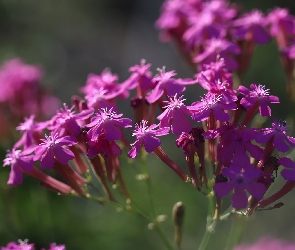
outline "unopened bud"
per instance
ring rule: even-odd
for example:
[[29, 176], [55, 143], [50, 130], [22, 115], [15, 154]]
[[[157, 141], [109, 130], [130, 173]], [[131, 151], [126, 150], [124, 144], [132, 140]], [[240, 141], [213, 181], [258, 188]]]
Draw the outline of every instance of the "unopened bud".
[[174, 241], [177, 246], [180, 247], [182, 235], [182, 228], [184, 216], [185, 210], [184, 206], [182, 202], [177, 202], [173, 207], [172, 212], [172, 216], [174, 224]]

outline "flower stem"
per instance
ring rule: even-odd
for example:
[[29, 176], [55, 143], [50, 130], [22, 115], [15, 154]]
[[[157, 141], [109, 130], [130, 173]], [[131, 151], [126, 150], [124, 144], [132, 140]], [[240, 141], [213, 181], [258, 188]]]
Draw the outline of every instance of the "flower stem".
[[237, 216], [232, 216], [231, 226], [225, 249], [229, 249], [227, 250], [233, 249], [233, 247], [237, 244], [239, 240], [244, 227], [243, 228], [244, 222], [244, 216], [236, 215]]
[[[153, 198], [152, 191], [151, 183], [149, 177], [145, 179], [146, 187], [147, 185], [148, 194], [151, 206], [153, 216], [154, 222], [153, 220], [154, 226], [162, 240], [168, 250], [173, 250], [173, 248], [168, 239], [166, 235], [162, 229], [160, 225], [160, 222], [157, 221], [157, 213], [154, 200]], [[148, 173], [145, 161], [142, 161], [143, 168], [146, 175], [147, 177], [148, 175]]]

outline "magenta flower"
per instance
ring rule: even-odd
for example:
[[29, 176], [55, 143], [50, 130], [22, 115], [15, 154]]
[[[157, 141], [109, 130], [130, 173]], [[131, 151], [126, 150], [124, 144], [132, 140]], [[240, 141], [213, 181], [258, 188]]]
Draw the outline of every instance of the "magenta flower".
[[192, 119], [198, 122], [199, 121], [203, 121], [208, 119], [212, 111], [216, 120], [218, 120], [224, 122], [229, 120], [230, 119], [230, 115], [229, 114], [224, 112], [224, 110], [235, 110], [236, 108], [236, 104], [234, 103], [224, 103], [222, 97], [222, 95], [219, 95], [208, 93], [201, 100], [201, 102], [196, 102], [194, 103], [190, 106], [188, 106], [188, 109], [192, 111]]
[[127, 98], [129, 94], [128, 92], [124, 87], [124, 86], [119, 84], [118, 81], [118, 77], [116, 74], [112, 74], [110, 70], [108, 69], [104, 69], [100, 75], [90, 74], [89, 74], [86, 82], [86, 86], [81, 89], [81, 91], [87, 95], [91, 93], [94, 89], [105, 89], [107, 92], [107, 94], [113, 94], [122, 98]]
[[66, 250], [66, 249], [65, 245], [58, 245], [55, 243], [51, 243], [50, 246], [51, 247], [47, 250]]
[[34, 163], [33, 160], [34, 155], [27, 155], [33, 152], [33, 148], [27, 148], [29, 149], [23, 151], [14, 149], [13, 148], [11, 152], [9, 151], [7, 152], [6, 157], [3, 162], [3, 166], [11, 166], [11, 169], [9, 177], [7, 184], [11, 184], [15, 187], [19, 185], [23, 182], [23, 171], [30, 172], [33, 168]]
[[87, 156], [90, 158], [94, 158], [96, 155], [101, 154], [108, 157], [121, 155], [122, 153], [122, 151], [115, 141], [110, 141], [105, 138], [105, 133], [101, 133], [96, 140], [91, 140], [87, 141], [88, 150], [87, 151]]
[[282, 152], [286, 152], [290, 149], [289, 148], [288, 144], [293, 147], [295, 147], [295, 138], [286, 135], [286, 131], [290, 130], [290, 127], [286, 126], [286, 122], [284, 121], [278, 120], [280, 121], [274, 121], [272, 124], [272, 128], [267, 128], [255, 129], [258, 131], [255, 137], [255, 140], [259, 143], [265, 143], [270, 140], [273, 140], [273, 146], [278, 150]]
[[59, 161], [62, 164], [66, 164], [75, 157], [73, 152], [72, 151], [68, 149], [63, 147], [64, 146], [72, 146], [78, 143], [74, 136], [67, 136], [61, 137], [60, 138], [58, 134], [52, 134], [49, 136], [45, 135], [46, 139], [42, 139], [43, 142], [38, 145], [36, 149], [35, 154], [34, 161], [36, 161], [40, 159], [40, 164], [41, 168], [45, 169], [49, 169], [53, 167], [54, 165], [55, 159]]
[[172, 130], [173, 134], [178, 135], [179, 135], [183, 132], [189, 132], [192, 128], [191, 124], [187, 118], [185, 116], [190, 115], [190, 111], [188, 109], [182, 102], [186, 100], [182, 96], [178, 98], [177, 97], [177, 93], [173, 98], [169, 97], [170, 101], [164, 101], [168, 103], [168, 105], [162, 108], [166, 108], [166, 110], [160, 115], [156, 118], [161, 121], [160, 122], [159, 127], [161, 128], [166, 127], [170, 127], [170, 123], [172, 123]]
[[1, 250], [35, 250], [35, 248], [34, 244], [30, 244], [28, 243], [28, 239], [27, 239], [23, 241], [22, 240], [18, 240], [19, 243], [13, 242], [8, 243], [6, 247], [1, 247]]
[[140, 87], [143, 91], [147, 91], [148, 89], [153, 87], [154, 83], [152, 83], [152, 74], [149, 70], [151, 66], [151, 64], [145, 64], [146, 62], [143, 58], [140, 62], [140, 65], [136, 65], [129, 68], [129, 71], [132, 72], [132, 75], [123, 83], [126, 88], [129, 89], [133, 89], [137, 87]]
[[266, 20], [262, 12], [258, 10], [254, 10], [249, 13], [244, 14], [242, 17], [234, 21], [233, 20], [233, 25], [235, 28], [233, 31], [233, 35], [239, 39], [243, 40], [251, 38], [255, 43], [262, 44], [268, 43], [271, 39], [270, 35], [267, 33], [266, 28], [266, 24], [267, 26]]
[[60, 110], [51, 120], [51, 126], [48, 128], [53, 131], [53, 134], [57, 133], [61, 136], [69, 135], [73, 135], [76, 136], [80, 134], [81, 129], [81, 125], [83, 125], [83, 121], [89, 118], [93, 114], [94, 110], [90, 109], [84, 110], [78, 114], [76, 114], [73, 110], [75, 106], [71, 106], [70, 110], [66, 104], [64, 104], [64, 109], [60, 109]]
[[295, 248], [295, 244], [293, 243], [286, 242], [272, 237], [263, 237], [256, 242], [252, 244], [243, 244], [236, 247], [232, 250], [259, 250], [263, 249], [272, 250], [294, 250]]
[[292, 35], [294, 34], [295, 22], [295, 17], [289, 14], [289, 13], [288, 9], [280, 8], [276, 7], [278, 8], [276, 8], [270, 12], [266, 18], [267, 23], [270, 25], [270, 34], [275, 37], [277, 36], [277, 37], [281, 36], [280, 32], [286, 36]]
[[[201, 53], [196, 55], [193, 60], [196, 63], [203, 64], [207, 64], [216, 60], [217, 56], [224, 58], [225, 65], [228, 70], [233, 71], [237, 69], [238, 68], [238, 64], [236, 60], [234, 59], [233, 55], [240, 54], [241, 52], [240, 48], [239, 47], [236, 43], [220, 38], [212, 38], [212, 39], [205, 41], [204, 47], [204, 51]], [[203, 69], [203, 65], [198, 68]]]
[[203, 44], [204, 41], [209, 38], [213, 38], [224, 37], [226, 32], [226, 25], [218, 22], [216, 21], [216, 17], [212, 12], [206, 11], [201, 12], [197, 15], [191, 16], [190, 15], [189, 22], [192, 26], [186, 30], [186, 31], [183, 36], [183, 40], [186, 41], [189, 48], [193, 48], [198, 45]]
[[213, 94], [221, 95], [222, 97], [223, 102], [230, 103], [237, 101], [236, 91], [235, 91], [230, 88], [230, 84], [226, 81], [221, 82], [218, 78], [218, 80], [208, 80], [208, 78], [201, 72], [197, 80], [200, 85], [210, 93]]
[[[217, 57], [216, 61], [212, 62], [211, 62], [208, 64], [203, 65], [204, 70], [200, 73], [196, 74], [195, 77], [199, 82], [199, 76], [200, 78], [202, 74], [203, 75], [207, 78], [209, 82], [227, 82], [228, 84], [226, 88], [228, 89], [232, 89], [233, 85], [232, 77], [232, 73], [228, 72], [228, 70], [225, 65], [224, 59], [219, 57]], [[203, 87], [203, 88], [207, 89], [204, 87]]]
[[110, 92], [103, 87], [96, 88], [90, 89], [90, 86], [89, 89], [86, 95], [85, 94], [85, 99], [87, 102], [87, 106], [93, 108], [100, 109], [105, 108], [110, 109], [117, 110], [117, 107], [113, 99], [117, 97], [119, 92]]
[[222, 135], [221, 139], [218, 146], [217, 155], [217, 159], [221, 162], [226, 166], [229, 166], [232, 162], [239, 166], [248, 165], [250, 161], [249, 157], [246, 152], [247, 150], [253, 158], [257, 160], [261, 159], [263, 155], [263, 150], [258, 146], [251, 143], [251, 141], [256, 137], [256, 132], [252, 129], [248, 129], [246, 130], [233, 125], [226, 130]]
[[241, 167], [238, 165], [233, 164], [228, 168], [222, 168], [222, 174], [227, 177], [231, 179], [229, 182], [216, 182], [213, 188], [218, 198], [219, 197], [223, 197], [233, 190], [234, 190], [234, 194], [232, 196], [232, 207], [238, 210], [246, 208], [248, 204], [248, 198], [246, 194], [245, 190], [249, 192], [255, 199], [261, 200], [267, 188], [261, 183], [256, 183], [255, 180], [261, 175], [261, 171], [257, 169], [252, 165], [248, 164]]
[[175, 96], [175, 94], [179, 94], [183, 92], [186, 88], [182, 85], [194, 84], [197, 82], [196, 81], [189, 79], [177, 79], [171, 78], [176, 75], [175, 70], [166, 72], [164, 66], [162, 69], [158, 69], [159, 73], [159, 75], [153, 78], [153, 82], [156, 84], [155, 88], [148, 94], [147, 98], [146, 98], [149, 103], [153, 103], [160, 99], [163, 94], [166, 94], [166, 96]]
[[91, 128], [88, 132], [87, 134], [88, 138], [91, 138], [91, 140], [97, 140], [97, 139], [104, 130], [105, 138], [110, 141], [117, 140], [121, 139], [122, 134], [119, 128], [118, 127], [126, 128], [132, 126], [132, 120], [128, 118], [121, 118], [123, 114], [118, 114], [111, 109], [109, 110], [105, 109], [101, 109], [92, 120], [92, 122], [85, 126]]
[[259, 105], [259, 109], [261, 117], [262, 116], [271, 116], [271, 111], [270, 107], [266, 104], [266, 102], [275, 103], [279, 103], [279, 98], [275, 96], [269, 95], [270, 90], [265, 88], [265, 86], [261, 85], [251, 84], [250, 87], [253, 90], [250, 90], [243, 86], [239, 86], [238, 91], [245, 96], [241, 99], [240, 104], [246, 108], [252, 108], [255, 104]]
[[287, 180], [295, 181], [295, 163], [289, 158], [287, 157], [283, 157], [278, 160], [278, 163], [282, 165], [286, 168], [281, 171], [281, 174], [284, 179]]
[[159, 125], [154, 124], [150, 126], [147, 125], [147, 121], [143, 120], [139, 125], [137, 124], [135, 125], [135, 129], [133, 132], [132, 136], [136, 136], [136, 141], [132, 144], [130, 145], [132, 146], [131, 150], [127, 154], [129, 158], [135, 158], [138, 153], [139, 153], [142, 146], [143, 145], [146, 151], [149, 153], [153, 152], [155, 148], [156, 148], [161, 145], [160, 139], [156, 138], [156, 136], [161, 136], [166, 135], [168, 134], [170, 129], [169, 127], [156, 129]]
[[14, 148], [19, 148], [23, 146], [24, 148], [25, 149], [36, 143], [34, 136], [35, 133], [41, 131], [48, 126], [49, 122], [36, 122], [34, 121], [35, 117], [35, 115], [31, 115], [29, 118], [25, 118], [25, 121], [19, 125], [16, 129], [17, 130], [22, 132], [23, 133], [20, 139], [15, 143]]

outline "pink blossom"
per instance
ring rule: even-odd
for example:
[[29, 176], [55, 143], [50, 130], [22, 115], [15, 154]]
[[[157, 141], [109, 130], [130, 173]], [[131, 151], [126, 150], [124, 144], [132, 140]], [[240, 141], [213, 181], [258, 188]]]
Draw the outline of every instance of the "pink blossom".
[[[193, 60], [195, 63], [206, 64], [215, 61], [217, 56], [224, 58], [224, 61], [227, 69], [231, 71], [235, 70], [238, 68], [238, 64], [234, 57], [234, 55], [242, 53], [239, 47], [236, 43], [235, 43], [225, 39], [219, 38], [211, 38], [210, 40], [206, 40], [204, 43], [204, 51], [201, 53], [196, 55]], [[204, 68], [201, 65], [200, 69]]]
[[267, 33], [266, 28], [266, 20], [262, 12], [258, 10], [254, 10], [250, 12], [245, 14], [240, 18], [238, 19], [233, 21], [233, 25], [235, 28], [233, 31], [233, 35], [239, 39], [243, 40], [245, 39], [249, 39], [249, 38], [256, 43], [261, 44], [268, 43], [271, 39], [270, 35]]
[[235, 110], [236, 108], [236, 104], [234, 103], [226, 103], [222, 102], [223, 100], [222, 95], [220, 95], [208, 93], [202, 98], [201, 102], [197, 102], [193, 103], [190, 107], [189, 105], [188, 108], [192, 113], [192, 119], [196, 121], [203, 121], [208, 119], [212, 111], [215, 119], [224, 122], [229, 120], [230, 118], [229, 114], [224, 112], [224, 110]]
[[265, 143], [268, 141], [273, 140], [273, 146], [278, 150], [282, 152], [286, 152], [290, 149], [289, 148], [288, 144], [293, 147], [295, 147], [295, 138], [286, 135], [286, 131], [290, 130], [290, 127], [286, 126], [286, 122], [284, 121], [278, 120], [280, 121], [274, 121], [272, 124], [272, 128], [266, 128], [256, 129], [257, 133], [256, 132], [255, 140], [259, 143]]
[[239, 86], [238, 91], [245, 96], [241, 99], [240, 104], [246, 108], [251, 108], [256, 104], [260, 105], [259, 106], [260, 115], [263, 116], [271, 116], [271, 111], [270, 107], [266, 104], [266, 102], [275, 103], [279, 103], [279, 98], [275, 96], [273, 96], [269, 94], [270, 90], [265, 88], [265, 86], [261, 85], [251, 84], [250, 86], [251, 90], [250, 90], [243, 86]]
[[142, 146], [143, 145], [146, 151], [149, 153], [153, 152], [155, 148], [156, 148], [161, 145], [160, 139], [156, 138], [156, 136], [160, 136], [167, 135], [170, 129], [171, 128], [167, 127], [156, 129], [159, 125], [153, 124], [150, 126], [147, 125], [147, 121], [143, 120], [139, 125], [137, 124], [135, 125], [135, 129], [133, 132], [132, 136], [136, 136], [136, 141], [132, 144], [130, 145], [132, 146], [131, 150], [127, 154], [129, 158], [135, 158], [138, 153], [139, 153]]
[[153, 78], [153, 81], [156, 85], [154, 89], [150, 92], [146, 98], [149, 103], [153, 103], [160, 99], [163, 94], [164, 94], [169, 97], [170, 96], [174, 96], [175, 94], [179, 94], [183, 92], [186, 88], [182, 85], [194, 84], [197, 82], [191, 79], [175, 79], [171, 77], [176, 76], [175, 70], [166, 72], [164, 66], [162, 69], [158, 69], [159, 73], [159, 75]]
[[49, 136], [45, 135], [47, 139], [42, 139], [43, 142], [38, 145], [36, 149], [35, 154], [34, 161], [36, 161], [40, 159], [40, 164], [41, 168], [45, 169], [49, 169], [53, 167], [54, 165], [55, 159], [59, 161], [60, 163], [65, 164], [66, 164], [75, 157], [73, 152], [72, 151], [68, 149], [63, 147], [64, 146], [72, 146], [78, 143], [75, 137], [71, 136], [67, 136], [61, 137], [60, 138], [58, 134], [53, 134]]
[[259, 250], [263, 249], [268, 250], [294, 250], [295, 248], [295, 244], [282, 241], [282, 240], [271, 238], [273, 237], [263, 237], [256, 242], [252, 244], [243, 244], [238, 246], [233, 249], [236, 250]]
[[281, 171], [281, 174], [284, 179], [287, 180], [295, 181], [295, 163], [289, 158], [287, 157], [283, 157], [278, 160], [278, 163], [282, 165], [286, 168]]
[[29, 148], [23, 151], [14, 149], [12, 149], [12, 151], [7, 151], [6, 157], [3, 162], [3, 166], [11, 166], [11, 169], [9, 177], [7, 184], [11, 184], [15, 187], [19, 185], [23, 182], [23, 171], [29, 172], [32, 171], [34, 163], [33, 160], [34, 155], [30, 155], [34, 149], [35, 148]]
[[192, 128], [191, 124], [187, 118], [185, 117], [191, 114], [190, 113], [190, 112], [183, 102], [184, 101], [183, 96], [177, 98], [177, 94], [172, 98], [171, 96], [169, 101], [164, 101], [168, 103], [168, 105], [162, 108], [166, 108], [164, 112], [156, 118], [161, 121], [160, 122], [159, 127], [161, 128], [166, 127], [170, 127], [170, 123], [172, 123], [172, 130], [173, 134], [178, 135], [179, 135], [183, 132], [189, 132]]
[[97, 139], [102, 132], [103, 130], [105, 134], [105, 138], [110, 141], [117, 140], [121, 138], [122, 134], [119, 128], [117, 127], [122, 127], [124, 128], [131, 127], [132, 121], [131, 119], [127, 118], [120, 118], [124, 115], [122, 114], [118, 114], [111, 109], [109, 110], [105, 109], [101, 109], [92, 119], [90, 123], [85, 126], [92, 129], [88, 130], [87, 137], [92, 139], [90, 140], [97, 140]]

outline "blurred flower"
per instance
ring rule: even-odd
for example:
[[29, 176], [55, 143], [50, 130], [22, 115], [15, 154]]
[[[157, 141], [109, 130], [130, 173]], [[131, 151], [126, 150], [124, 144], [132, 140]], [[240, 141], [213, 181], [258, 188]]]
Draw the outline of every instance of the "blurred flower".
[[270, 237], [263, 237], [256, 242], [252, 244], [249, 245], [243, 244], [235, 247], [234, 250], [259, 250], [263, 249], [272, 250], [294, 250], [295, 248], [295, 244], [282, 241], [283, 240], [274, 239]]

